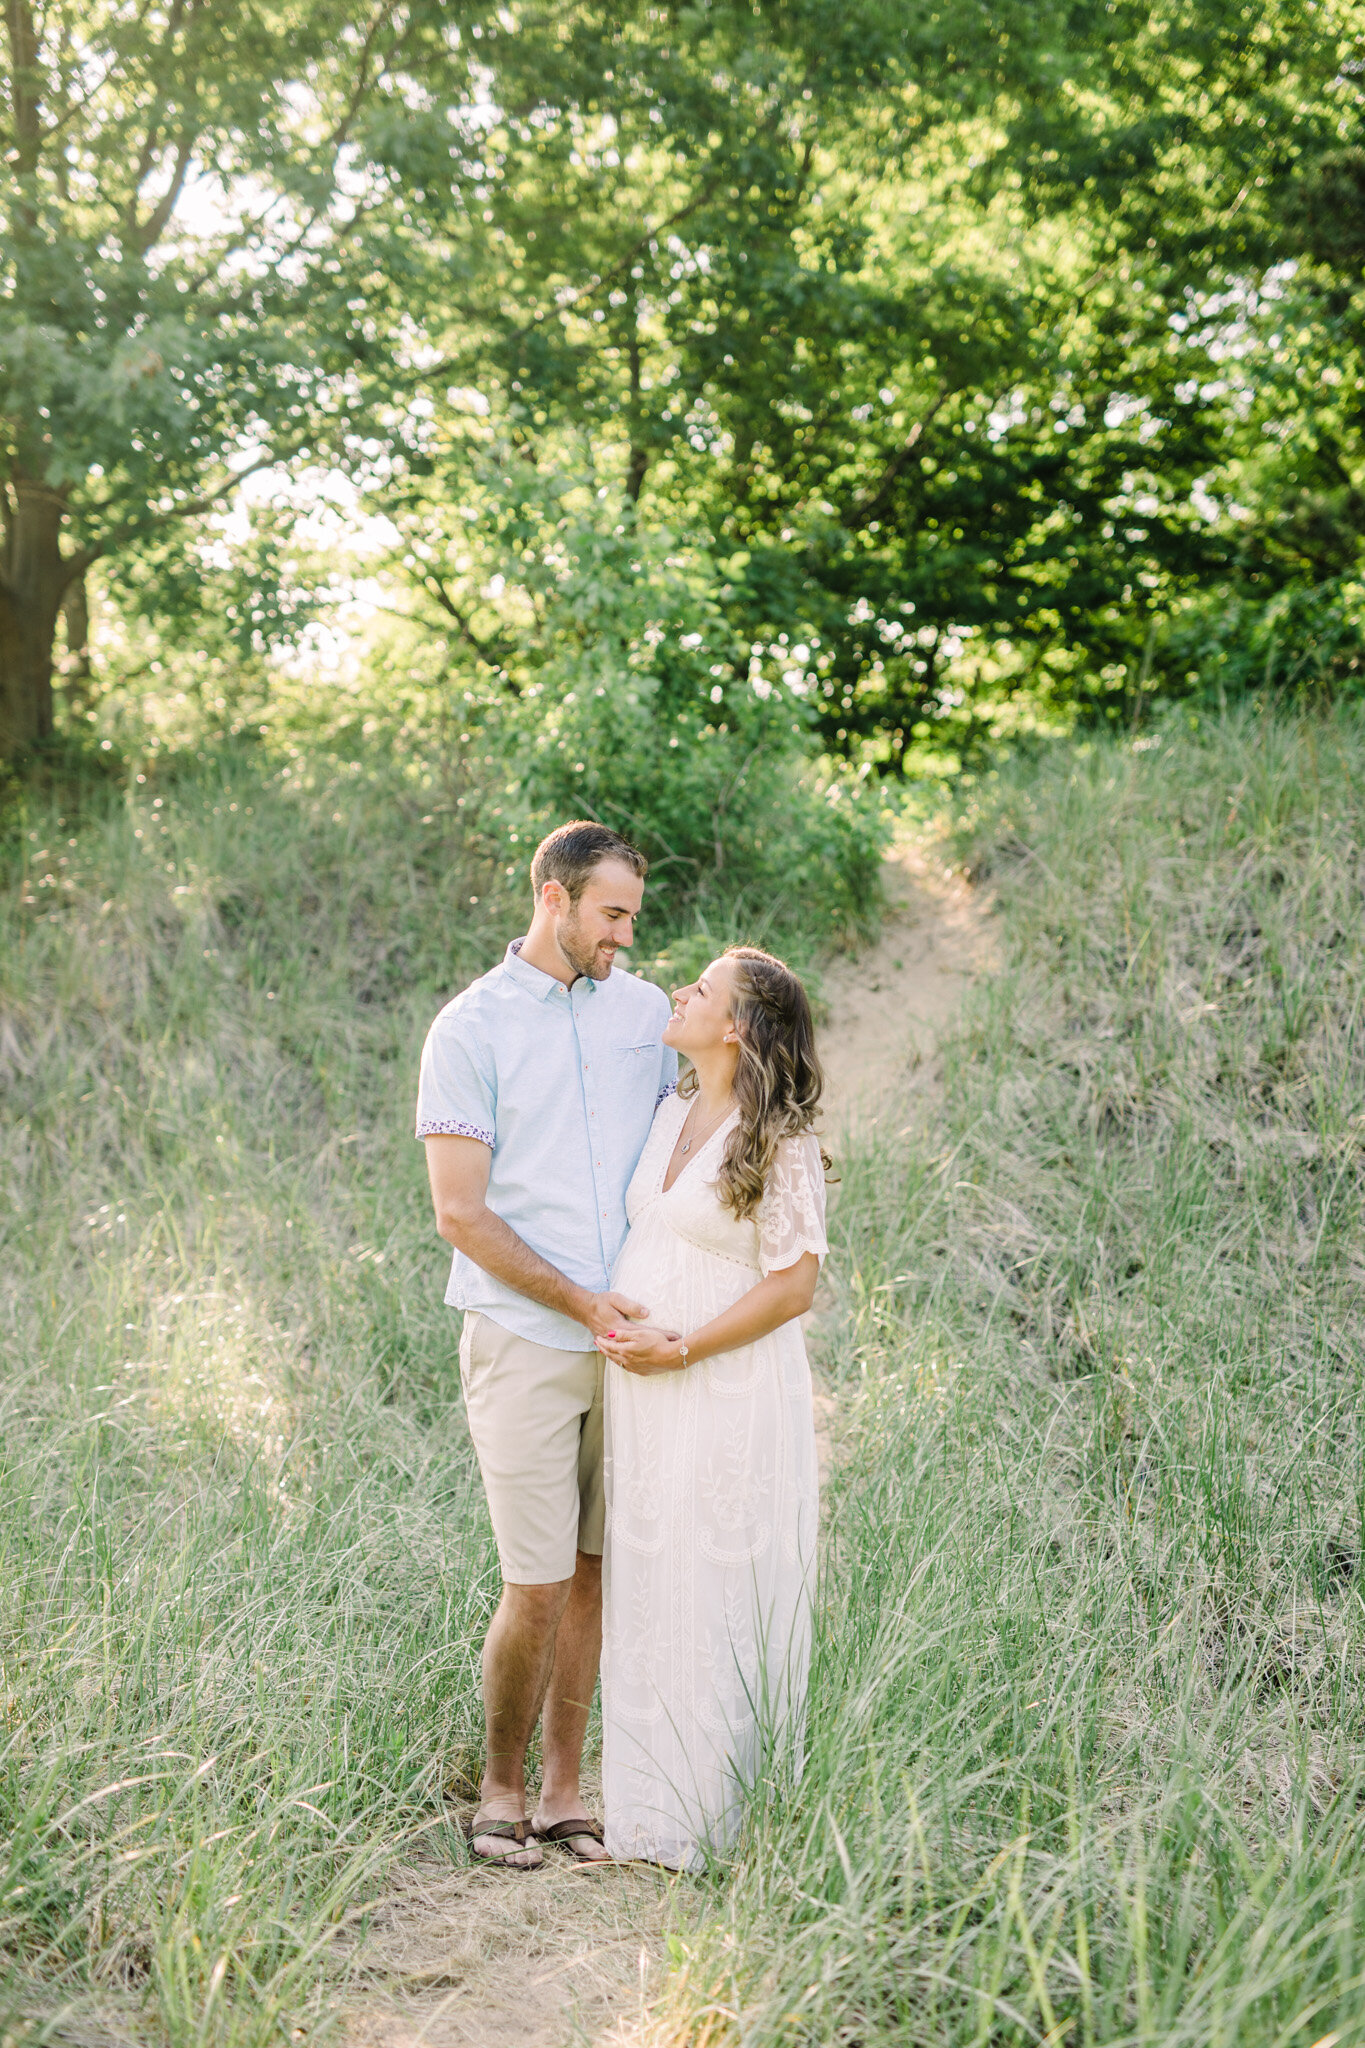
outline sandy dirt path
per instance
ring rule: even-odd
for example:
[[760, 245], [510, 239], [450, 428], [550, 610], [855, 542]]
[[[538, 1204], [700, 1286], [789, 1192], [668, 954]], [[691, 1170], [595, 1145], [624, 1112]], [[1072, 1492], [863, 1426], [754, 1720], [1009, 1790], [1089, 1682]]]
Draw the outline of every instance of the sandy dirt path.
[[[640, 1867], [581, 1868], [551, 1851], [542, 1870], [526, 1876], [460, 1867], [426, 1856], [394, 1872], [362, 1931], [348, 1940], [351, 1986], [338, 2019], [345, 2048], [611, 2048], [642, 2042], [648, 2004], [667, 1962], [667, 1930], [697, 1911], [697, 1893], [690, 1881]], [[953, 1015], [971, 978], [993, 964], [993, 933], [982, 904], [928, 847], [899, 848], [885, 867], [890, 910], [877, 944], [854, 960], [836, 962], [825, 977], [826, 1016], [819, 1039], [827, 1076], [825, 1131], [833, 1149], [892, 1107], [903, 1125], [917, 1091], [933, 1084], [935, 1036]], [[816, 1389], [824, 1460], [829, 1454], [830, 1397]], [[473, 1810], [452, 1802], [453, 1822]]]
[[933, 1049], [938, 1033], [951, 1021], [972, 978], [995, 963], [995, 936], [986, 905], [959, 874], [948, 868], [932, 846], [917, 844], [898, 849], [884, 864], [889, 910], [876, 945], [854, 959], [839, 959], [826, 971], [824, 989], [828, 1012], [819, 1040], [826, 1081], [822, 1120], [833, 1143], [879, 1116], [889, 1102], [904, 1110], [916, 1089], [933, 1081]]

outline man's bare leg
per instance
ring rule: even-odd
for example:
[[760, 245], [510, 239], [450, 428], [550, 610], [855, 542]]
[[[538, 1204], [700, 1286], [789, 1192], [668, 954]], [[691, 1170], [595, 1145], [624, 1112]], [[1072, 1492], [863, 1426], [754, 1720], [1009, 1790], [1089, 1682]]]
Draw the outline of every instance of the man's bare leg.
[[[481, 1819], [517, 1822], [525, 1818], [525, 1757], [551, 1674], [558, 1626], [576, 1581], [570, 1580], [544, 1585], [504, 1585], [503, 1596], [486, 1637], [483, 1652], [483, 1686], [486, 1728], [486, 1757], [475, 1829]], [[478, 1854], [502, 1859], [508, 1846], [506, 1838], [479, 1836], [472, 1838]], [[540, 1849], [530, 1845], [525, 1850], [514, 1850], [504, 1859], [518, 1867], [532, 1868], [542, 1860]]]
[[[552, 1668], [544, 1701], [542, 1735], [543, 1783], [533, 1822], [538, 1829], [586, 1815], [580, 1787], [581, 1760], [589, 1713], [599, 1668], [602, 1636], [601, 1557], [577, 1552], [575, 1574], [557, 1630]], [[591, 1860], [606, 1860], [606, 1851], [589, 1836], [574, 1837], [575, 1852]]]

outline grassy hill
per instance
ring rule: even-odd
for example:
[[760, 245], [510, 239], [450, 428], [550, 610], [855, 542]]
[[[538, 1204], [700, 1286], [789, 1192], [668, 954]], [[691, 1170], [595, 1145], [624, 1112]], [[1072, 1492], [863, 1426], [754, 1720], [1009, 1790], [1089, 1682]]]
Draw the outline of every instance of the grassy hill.
[[[944, 1060], [941, 1098], [908, 1132], [843, 1161], [826, 1368], [843, 1397], [806, 1774], [759, 1790], [746, 1849], [683, 1930], [657, 2033], [674, 2041], [1212, 2043], [1300, 2048], [1365, 2027], [1362, 1723], [1361, 1199], [1365, 728], [1347, 717], [1297, 725], [1248, 716], [1048, 754], [980, 787], [955, 847], [998, 897], [1006, 969], [978, 991]], [[261, 2044], [313, 2026], [334, 1990], [326, 1945], [395, 1853], [450, 1847], [439, 1789], [476, 1751], [477, 1651], [497, 1569], [455, 1396], [453, 1337], [410, 1117], [416, 1048], [437, 1002], [490, 959], [515, 924], [514, 882], [413, 787], [345, 764], [228, 753], [149, 767], [150, 780], [11, 800], [0, 924], [0, 1825], [4, 2032], [24, 2037]]]
[[71, 2024], [129, 2029], [152, 2040], [273, 2041], [320, 2009], [321, 1946], [397, 1845], [442, 1827], [439, 1785], [476, 1739], [478, 1643], [498, 1585], [455, 1389], [454, 1338], [411, 1119], [416, 1051], [438, 1003], [500, 951], [508, 885], [456, 835], [424, 824], [421, 792], [346, 767], [233, 754], [149, 768], [149, 780], [30, 805], [15, 823], [0, 956], [1, 1137], [0, 1649], [7, 1720], [0, 1765], [0, 1945], [8, 1960], [8, 2026], [73, 2005]]
[[844, 1438], [833, 1496], [807, 1772], [798, 1793], [771, 1787], [745, 1858], [672, 1987], [673, 2040], [761, 2043], [1114, 2043], [1273, 2048], [1365, 2040], [1365, 1647], [1362, 1417], [1365, 1125], [1365, 733], [1356, 719], [1294, 725], [1249, 715], [1055, 754], [988, 783], [961, 823], [959, 850], [997, 895], [1007, 966], [975, 993], [944, 1062], [937, 1117], [846, 1162], [835, 1267], [841, 1314], [824, 1363], [844, 1396]]

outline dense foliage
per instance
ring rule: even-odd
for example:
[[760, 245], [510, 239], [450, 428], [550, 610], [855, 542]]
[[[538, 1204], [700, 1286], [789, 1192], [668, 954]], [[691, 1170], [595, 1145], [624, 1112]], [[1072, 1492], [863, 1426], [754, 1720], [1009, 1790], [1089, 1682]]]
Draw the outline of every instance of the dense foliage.
[[42, 728], [55, 617], [66, 605], [69, 680], [83, 681], [83, 575], [99, 561], [106, 602], [263, 650], [299, 631], [327, 578], [278, 517], [216, 535], [206, 519], [253, 463], [308, 497], [341, 472], [388, 521], [393, 562], [460, 683], [495, 697], [506, 679], [495, 594], [542, 582], [560, 562], [551, 536], [522, 531], [527, 487], [584, 477], [601, 534], [680, 533], [725, 566], [715, 594], [735, 641], [808, 650], [792, 669], [827, 747], [878, 763], [1075, 707], [1124, 708], [1212, 673], [1216, 685], [1350, 682], [1361, 663], [1361, 388], [1365, 167], [1358, 17], [1342, 0], [1196, 0], [1161, 11], [1109, 0], [1051, 9], [803, 0], [788, 7], [390, 3], [362, 17], [335, 0], [264, 6], [46, 9], [19, 0], [8, 16], [2, 372], [8, 551], [0, 572], [0, 653], [8, 749]]

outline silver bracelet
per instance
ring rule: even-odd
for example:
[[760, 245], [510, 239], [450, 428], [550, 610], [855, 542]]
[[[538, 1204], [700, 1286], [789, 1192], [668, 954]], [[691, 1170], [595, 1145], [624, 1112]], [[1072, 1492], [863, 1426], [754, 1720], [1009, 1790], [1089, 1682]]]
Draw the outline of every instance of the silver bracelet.
[[680, 1338], [678, 1341], [681, 1355], [682, 1365], [684, 1369], [688, 1367], [689, 1361], [689, 1347], [685, 1340]]

